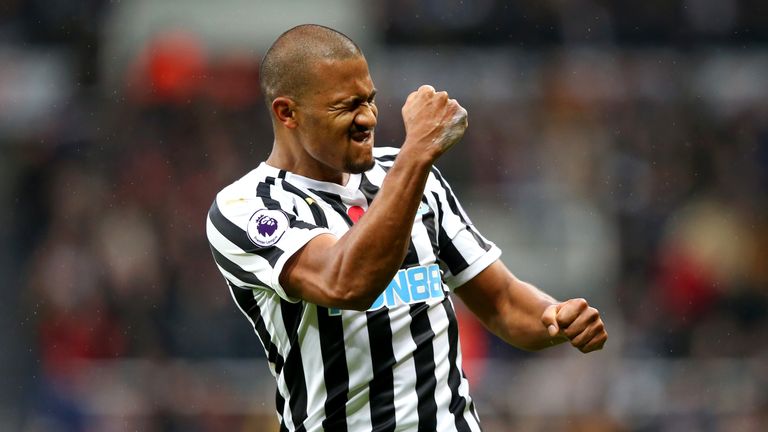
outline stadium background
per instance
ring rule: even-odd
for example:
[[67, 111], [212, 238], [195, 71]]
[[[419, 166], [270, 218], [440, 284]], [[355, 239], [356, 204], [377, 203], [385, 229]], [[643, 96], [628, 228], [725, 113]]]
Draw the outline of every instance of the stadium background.
[[759, 431], [768, 424], [768, 19], [765, 3], [756, 0], [608, 2], [593, 0], [523, 2], [407, 0], [358, 2], [353, 0], [260, 2], [251, 0], [203, 1], [9, 0], [0, 4], [0, 279], [0, 431], [166, 431], [275, 430], [273, 384], [256, 338], [233, 305], [207, 250], [202, 224], [214, 193], [264, 158], [271, 146], [271, 128], [257, 86], [258, 58], [279, 33], [297, 23], [316, 22], [340, 29], [359, 42], [368, 56], [381, 110], [376, 145], [399, 145], [403, 135], [399, 110], [407, 93], [426, 82], [447, 90], [468, 108], [471, 126], [462, 142], [439, 162], [478, 227], [504, 250], [503, 259], [515, 273], [559, 297], [585, 296], [604, 313], [611, 337], [604, 351], [585, 356], [563, 346], [533, 355], [502, 345], [465, 316], [462, 341], [478, 407], [488, 431]]

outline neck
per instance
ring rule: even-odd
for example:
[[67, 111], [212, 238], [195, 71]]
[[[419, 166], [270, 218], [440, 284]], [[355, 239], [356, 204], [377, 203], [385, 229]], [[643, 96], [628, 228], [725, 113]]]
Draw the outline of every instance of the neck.
[[265, 162], [270, 166], [287, 171], [305, 177], [321, 181], [335, 183], [343, 186], [347, 184], [350, 174], [345, 172], [339, 171], [326, 165], [315, 159], [305, 152], [298, 153], [290, 151], [289, 146], [282, 144], [276, 139], [273, 145], [272, 152]]

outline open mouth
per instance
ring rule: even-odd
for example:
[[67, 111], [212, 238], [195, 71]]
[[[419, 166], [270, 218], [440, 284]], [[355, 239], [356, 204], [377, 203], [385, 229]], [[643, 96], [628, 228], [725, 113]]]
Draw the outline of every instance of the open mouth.
[[365, 131], [355, 131], [350, 133], [350, 138], [354, 141], [358, 142], [359, 143], [365, 143], [369, 141], [373, 135], [372, 130], [367, 130]]

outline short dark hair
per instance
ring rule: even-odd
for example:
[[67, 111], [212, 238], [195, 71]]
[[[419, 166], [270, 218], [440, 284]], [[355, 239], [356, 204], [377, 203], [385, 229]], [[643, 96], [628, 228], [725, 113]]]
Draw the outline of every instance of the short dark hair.
[[342, 60], [364, 55], [358, 45], [347, 36], [340, 32], [324, 26], [313, 24], [303, 24], [290, 29], [279, 36], [263, 57], [260, 67], [260, 86], [266, 103], [269, 108], [273, 100], [280, 96], [299, 98], [304, 95], [311, 82], [312, 65], [319, 60]]

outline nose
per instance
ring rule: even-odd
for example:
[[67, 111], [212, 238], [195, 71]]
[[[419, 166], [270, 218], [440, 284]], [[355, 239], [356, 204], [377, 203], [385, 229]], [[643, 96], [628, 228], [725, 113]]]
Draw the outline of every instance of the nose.
[[355, 125], [359, 128], [372, 129], [376, 127], [377, 121], [377, 113], [374, 107], [366, 104], [360, 107], [360, 110], [354, 119]]

